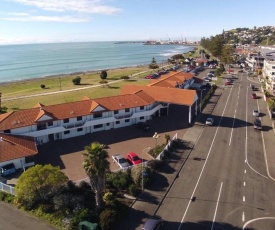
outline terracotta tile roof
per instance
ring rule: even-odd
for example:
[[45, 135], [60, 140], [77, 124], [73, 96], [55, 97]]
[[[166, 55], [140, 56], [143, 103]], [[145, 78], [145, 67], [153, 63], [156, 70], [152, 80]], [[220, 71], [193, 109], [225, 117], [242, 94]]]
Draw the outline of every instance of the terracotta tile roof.
[[37, 147], [36, 147], [34, 138], [30, 137], [15, 135], [4, 134], [0, 134], [0, 162], [4, 162], [7, 161], [24, 157], [32, 156], [38, 153]]
[[129, 85], [125, 85], [121, 91], [122, 95], [124, 93], [129, 93], [131, 92], [141, 97], [145, 100], [149, 98], [152, 100], [162, 102], [178, 104], [190, 106], [194, 103], [197, 98], [197, 94], [195, 90], [189, 90], [174, 88], [166, 88], [154, 86], [145, 86]]
[[125, 95], [121, 95], [109, 97], [94, 99], [93, 100], [101, 106], [102, 106], [111, 111], [123, 109], [127, 108], [131, 108], [140, 106], [144, 106], [148, 104], [147, 102], [136, 95], [132, 94], [123, 94]]
[[194, 74], [190, 73], [182, 72], [169, 72], [171, 73], [161, 76], [162, 77], [158, 80], [153, 82], [152, 83], [148, 85], [151, 86], [168, 87], [175, 87], [176, 83], [177, 82], [181, 83], [194, 77]]

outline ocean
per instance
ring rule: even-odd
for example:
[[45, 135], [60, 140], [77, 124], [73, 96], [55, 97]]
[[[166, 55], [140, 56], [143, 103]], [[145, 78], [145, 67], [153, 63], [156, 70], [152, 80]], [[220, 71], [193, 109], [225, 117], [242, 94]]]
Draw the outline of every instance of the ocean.
[[80, 42], [78, 43], [60, 43], [38, 44], [12, 45], [6, 45], [0, 46], [0, 83], [29, 79], [62, 74], [108, 69], [137, 66], [151, 63], [153, 56], [158, 63], [165, 61], [174, 54], [185, 53], [193, 49], [193, 46], [175, 45], [145, 45], [140, 42], [124, 42], [120, 43], [114, 42]]

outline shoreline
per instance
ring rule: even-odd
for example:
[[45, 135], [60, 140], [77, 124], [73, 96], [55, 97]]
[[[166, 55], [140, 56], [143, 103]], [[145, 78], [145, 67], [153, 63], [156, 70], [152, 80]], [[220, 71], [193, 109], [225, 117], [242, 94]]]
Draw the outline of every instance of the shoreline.
[[74, 72], [57, 74], [41, 76], [39, 77], [30, 78], [15, 80], [10, 81], [0, 82], [0, 86], [7, 85], [12, 85], [12, 84], [28, 82], [41, 80], [45, 79], [58, 78], [64, 78], [66, 77], [78, 75], [93, 74], [97, 73], [98, 75], [103, 70], [110, 71], [114, 70], [135, 68], [144, 67], [148, 66], [148, 64], [144, 65], [140, 64], [140, 65], [129, 66], [121, 67], [117, 67], [104, 69], [100, 69], [83, 71]]

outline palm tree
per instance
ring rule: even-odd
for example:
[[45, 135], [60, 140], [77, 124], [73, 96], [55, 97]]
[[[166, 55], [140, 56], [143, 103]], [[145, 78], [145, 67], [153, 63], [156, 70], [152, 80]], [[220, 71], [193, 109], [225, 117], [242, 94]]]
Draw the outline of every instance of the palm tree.
[[90, 146], [86, 146], [85, 148], [86, 152], [83, 153], [84, 159], [83, 163], [83, 167], [85, 170], [90, 180], [91, 186], [95, 193], [95, 197], [97, 208], [99, 211], [101, 208], [103, 197], [103, 193], [105, 186], [105, 173], [110, 170], [110, 164], [108, 160], [106, 159], [109, 157], [108, 152], [104, 149], [105, 145], [101, 144], [98, 142], [93, 142]]

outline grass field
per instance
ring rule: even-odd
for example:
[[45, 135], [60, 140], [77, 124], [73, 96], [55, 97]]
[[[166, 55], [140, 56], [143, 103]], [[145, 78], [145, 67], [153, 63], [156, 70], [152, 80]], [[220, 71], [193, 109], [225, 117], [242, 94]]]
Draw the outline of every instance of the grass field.
[[[80, 88], [98, 85], [100, 80], [100, 72], [94, 72], [60, 76], [35, 79], [4, 84], [0, 84], [0, 91], [2, 94], [2, 100], [1, 107], [8, 107], [8, 111], [31, 108], [35, 106], [38, 102], [46, 105], [50, 105], [63, 103], [81, 100], [85, 96], [92, 98], [100, 98], [102, 97], [118, 95], [123, 85], [130, 84], [139, 84], [144, 85], [148, 84], [148, 80], [144, 80], [144, 76], [152, 72], [147, 66], [143, 66], [139, 67], [135, 67], [118, 69], [108, 70], [108, 77], [106, 80], [109, 82], [120, 80], [122, 76], [131, 76], [134, 74], [138, 74], [137, 76], [133, 77], [129, 80], [125, 81], [119, 81], [108, 86], [83, 89], [70, 92], [64, 92], [56, 94], [52, 94], [43, 96], [42, 95], [25, 98], [19, 98], [23, 96], [48, 93]], [[77, 76], [81, 77], [81, 85], [74, 85], [71, 80]], [[40, 84], [44, 84], [47, 88], [42, 89]], [[10, 98], [18, 98], [14, 100], [4, 100]], [[145, 71], [149, 71], [145, 73], [139, 74]]]

